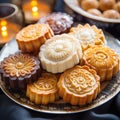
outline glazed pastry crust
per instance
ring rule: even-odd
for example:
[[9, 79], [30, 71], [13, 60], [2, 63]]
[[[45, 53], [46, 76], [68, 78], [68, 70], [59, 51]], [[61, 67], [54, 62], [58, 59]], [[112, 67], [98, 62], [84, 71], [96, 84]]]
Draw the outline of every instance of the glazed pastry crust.
[[89, 48], [85, 51], [84, 52], [83, 58], [82, 60], [82, 64], [83, 64], [87, 65], [96, 70], [101, 79], [101, 81], [107, 80], [111, 80], [112, 76], [115, 76], [119, 70], [119, 58], [117, 54], [111, 49], [107, 47], [103, 46], [91, 46], [93, 47]]
[[33, 83], [27, 85], [27, 87], [26, 96], [30, 98], [30, 100], [36, 104], [43, 104], [47, 105], [46, 104], [55, 102], [55, 99], [56, 101], [59, 97], [57, 91], [58, 93], [57, 83], [57, 79], [55, 75], [48, 73], [42, 73], [42, 75], [38, 80]]
[[63, 99], [64, 101], [73, 105], [84, 105], [92, 102], [97, 96], [100, 91], [100, 78], [97, 74], [95, 70], [91, 69], [87, 66], [76, 66], [66, 71], [62, 74], [61, 74], [58, 84], [59, 94]]
[[100, 28], [99, 30], [95, 25], [90, 26], [89, 24], [85, 24], [85, 25], [78, 24], [76, 27], [72, 27], [70, 30], [70, 33], [69, 34], [74, 36], [74, 37], [78, 39], [82, 46], [83, 51], [88, 48], [92, 45], [105, 45], [106, 43], [105, 37], [103, 32]]
[[49, 26], [48, 24], [32, 24], [34, 25], [30, 25], [24, 28], [20, 31], [18, 33], [16, 36], [16, 40], [18, 44], [19, 49], [23, 52], [26, 53], [26, 52], [31, 53], [36, 53], [38, 52], [41, 45], [44, 44], [47, 39], [51, 38], [54, 34], [52, 30]]

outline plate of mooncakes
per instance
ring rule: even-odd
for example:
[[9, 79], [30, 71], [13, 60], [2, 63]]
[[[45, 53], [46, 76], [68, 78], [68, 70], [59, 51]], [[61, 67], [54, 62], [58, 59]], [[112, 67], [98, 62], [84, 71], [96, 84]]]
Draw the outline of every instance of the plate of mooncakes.
[[0, 71], [1, 77], [0, 82], [0, 86], [3, 92], [11, 99], [15, 102], [22, 106], [35, 111], [54, 114], [63, 114], [76, 113], [86, 111], [98, 107], [112, 99], [116, 95], [120, 92], [120, 68], [119, 70], [120, 63], [120, 41], [109, 34], [103, 31], [95, 26], [90, 26], [89, 24], [81, 25], [80, 24], [74, 27], [72, 27], [68, 33], [63, 33], [59, 35], [54, 35], [54, 33], [48, 24], [39, 23], [37, 24], [31, 25], [24, 28], [16, 35], [16, 39], [14, 39], [7, 43], [2, 49], [0, 53], [0, 65], [1, 63]]

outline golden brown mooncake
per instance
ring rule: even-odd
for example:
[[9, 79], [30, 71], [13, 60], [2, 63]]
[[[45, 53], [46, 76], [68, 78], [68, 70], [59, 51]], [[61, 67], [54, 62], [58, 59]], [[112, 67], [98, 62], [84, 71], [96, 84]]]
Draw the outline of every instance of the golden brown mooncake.
[[95, 70], [91, 69], [87, 66], [76, 66], [66, 71], [62, 74], [61, 74], [58, 84], [59, 94], [63, 99], [64, 101], [73, 105], [84, 105], [92, 102], [97, 96], [100, 91], [100, 78], [97, 74]]
[[82, 63], [83, 64], [87, 65], [96, 70], [101, 79], [101, 81], [107, 80], [111, 80], [112, 76], [115, 76], [119, 70], [119, 58], [117, 54], [116, 54], [114, 50], [111, 49], [106, 46], [93, 46], [89, 48], [85, 51], [84, 52]]
[[26, 52], [31, 53], [37, 53], [39, 51], [40, 47], [44, 42], [45, 44], [45, 41], [53, 36], [54, 34], [52, 30], [48, 24], [34, 24], [30, 25], [24, 28], [18, 32], [16, 36], [16, 40], [18, 44], [19, 49], [23, 52], [26, 53]]
[[40, 75], [40, 62], [37, 58], [33, 56], [28, 54], [17, 53], [12, 55], [11, 55], [5, 58], [1, 63], [0, 71], [2, 80], [3, 80], [3, 83], [4, 81], [6, 85], [10, 86], [10, 88], [23, 90], [26, 89], [28, 83], [30, 83], [34, 81], [34, 79], [37, 79]]
[[57, 79], [55, 75], [50, 73], [42, 73], [41, 77], [36, 81], [33, 83], [27, 85], [27, 87], [26, 96], [30, 98], [30, 100], [36, 104], [46, 104], [55, 102], [55, 100], [57, 100], [59, 98], [58, 93], [57, 83]]
[[82, 51], [81, 46], [78, 40], [74, 37], [67, 34], [63, 34], [61, 35], [57, 35], [53, 37], [47, 41], [41, 46], [39, 56], [41, 62], [42, 68], [49, 72], [54, 73], [60, 73], [65, 71], [65, 70], [70, 68], [74, 66], [79, 63], [82, 57]]
[[82, 46], [83, 51], [92, 45], [104, 45], [106, 42], [105, 37], [102, 30], [97, 28], [95, 25], [90, 26], [89, 24], [85, 24], [85, 25], [78, 24], [76, 27], [72, 27], [70, 30], [70, 33], [69, 34], [74, 36], [74, 37], [78, 39]]

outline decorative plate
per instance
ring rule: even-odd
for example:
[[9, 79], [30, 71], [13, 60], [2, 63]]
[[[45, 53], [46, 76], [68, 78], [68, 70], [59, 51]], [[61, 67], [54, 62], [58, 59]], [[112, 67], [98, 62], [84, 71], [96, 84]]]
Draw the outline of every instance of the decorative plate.
[[[103, 82], [101, 85], [101, 91], [97, 98], [95, 100], [94, 99], [92, 103], [81, 107], [82, 106], [73, 106], [69, 104], [64, 102], [60, 99], [60, 100], [50, 104], [46, 105], [37, 105], [33, 103], [27, 98], [23, 92], [19, 93], [13, 91], [8, 87], [5, 86], [1, 79], [0, 80], [0, 86], [3, 92], [11, 99], [15, 102], [24, 107], [31, 109], [35, 111], [47, 113], [58, 114], [65, 114], [81, 112], [89, 110], [97, 107], [105, 103], [113, 98], [120, 90], [120, 70], [115, 77], [113, 77], [111, 81]], [[18, 47], [16, 42], [15, 40], [11, 40], [10, 42], [5, 45], [2, 49], [0, 53], [0, 61], [1, 61], [6, 57], [11, 54], [13, 54], [18, 51]], [[107, 41], [107, 45], [116, 51], [119, 55], [120, 58], [120, 41], [114, 38], [114, 37], [107, 33], [105, 33], [105, 34]]]

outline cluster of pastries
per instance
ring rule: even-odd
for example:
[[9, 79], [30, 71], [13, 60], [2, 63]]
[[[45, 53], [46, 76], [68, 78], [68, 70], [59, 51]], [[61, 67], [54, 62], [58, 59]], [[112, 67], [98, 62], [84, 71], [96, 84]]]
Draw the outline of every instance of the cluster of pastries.
[[[119, 58], [117, 54], [112, 50], [106, 46], [106, 41], [103, 33], [101, 29], [99, 29], [95, 26], [90, 26], [89, 24], [83, 25], [79, 25], [71, 28], [69, 34], [64, 34], [54, 35], [53, 31], [48, 24], [42, 23], [30, 25], [21, 30], [16, 36], [16, 40], [21, 51], [18, 53], [11, 55], [4, 59], [1, 63], [0, 71], [2, 78], [6, 85], [10, 86], [13, 89], [17, 89], [26, 91], [26, 95], [30, 100], [36, 104], [45, 104], [52, 103], [59, 99], [59, 97], [63, 98], [63, 101], [69, 103], [73, 105], [85, 105], [92, 102], [97, 96], [100, 92], [100, 82], [102, 81], [109, 80], [116, 75], [119, 70]], [[37, 55], [33, 54], [37, 52]], [[57, 76], [59, 73], [59, 77]]]
[[120, 1], [118, 0], [78, 0], [82, 9], [83, 9], [89, 13], [94, 15], [97, 16], [108, 18], [113, 19], [120, 19]]

